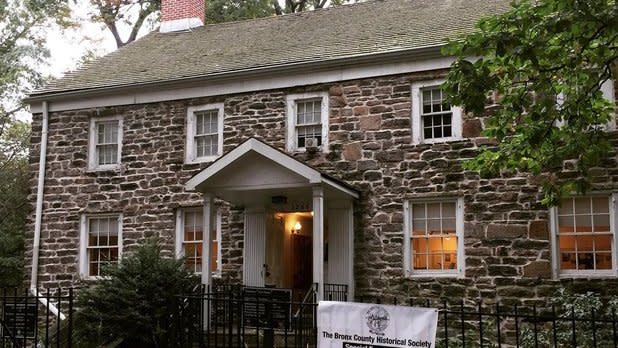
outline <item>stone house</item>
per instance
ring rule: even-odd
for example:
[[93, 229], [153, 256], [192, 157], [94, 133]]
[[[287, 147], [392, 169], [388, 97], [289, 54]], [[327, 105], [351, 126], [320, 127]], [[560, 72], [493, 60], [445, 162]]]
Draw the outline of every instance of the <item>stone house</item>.
[[[216, 281], [305, 290], [315, 282], [322, 298], [335, 289], [344, 289], [350, 298], [374, 295], [402, 298], [478, 298], [517, 301], [546, 297], [560, 287], [618, 292], [617, 215], [618, 172], [614, 156], [598, 172], [597, 188], [588, 195], [565, 198], [559, 208], [544, 208], [535, 178], [515, 176], [484, 179], [462, 168], [462, 160], [473, 157], [486, 140], [480, 136], [484, 121], [447, 104], [439, 86], [453, 59], [440, 54], [444, 38], [471, 30], [478, 17], [506, 10], [509, 0], [379, 0], [298, 14], [204, 26], [203, 0], [163, 0], [162, 28], [33, 93], [28, 100], [34, 113], [31, 154], [33, 211], [27, 256], [32, 288], [71, 287], [99, 277], [101, 265], [116, 261], [150, 236], [163, 239], [168, 256], [184, 257], [188, 267], [201, 274], [204, 285]], [[612, 83], [603, 86], [608, 98], [616, 99]]]

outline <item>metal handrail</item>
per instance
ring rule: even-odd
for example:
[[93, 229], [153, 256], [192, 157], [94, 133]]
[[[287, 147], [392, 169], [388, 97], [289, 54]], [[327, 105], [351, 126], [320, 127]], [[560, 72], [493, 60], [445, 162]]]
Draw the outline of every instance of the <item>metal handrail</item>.
[[317, 283], [313, 283], [311, 287], [308, 290], [302, 300], [300, 306], [297, 310], [294, 316], [295, 319], [299, 317], [300, 316], [300, 312], [304, 305], [308, 304], [308, 303], [310, 296], [314, 299], [311, 304], [315, 304], [315, 296], [317, 293], [317, 288], [318, 284]]

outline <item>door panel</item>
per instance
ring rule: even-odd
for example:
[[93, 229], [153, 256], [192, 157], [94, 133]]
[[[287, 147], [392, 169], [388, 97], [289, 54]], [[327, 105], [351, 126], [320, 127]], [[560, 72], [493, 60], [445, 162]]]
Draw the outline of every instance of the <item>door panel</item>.
[[245, 211], [244, 240], [243, 281], [244, 285], [249, 286], [264, 287], [265, 248], [266, 238], [266, 224], [265, 213], [261, 212], [249, 212]]

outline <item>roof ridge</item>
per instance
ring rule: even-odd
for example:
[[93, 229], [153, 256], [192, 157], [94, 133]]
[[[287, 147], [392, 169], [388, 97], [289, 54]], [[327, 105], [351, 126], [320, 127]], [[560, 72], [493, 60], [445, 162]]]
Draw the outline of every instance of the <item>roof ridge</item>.
[[273, 20], [294, 16], [311, 15], [314, 13], [324, 12], [342, 9], [342, 8], [357, 7], [379, 3], [401, 1], [403, 0], [352, 0], [356, 2], [353, 3], [331, 6], [293, 13], [286, 13], [279, 15], [273, 15], [264, 17], [248, 18], [217, 23], [210, 23], [202, 26], [187, 30], [189, 31], [199, 30], [203, 28], [217, 26], [226, 26], [240, 23], [260, 21]]

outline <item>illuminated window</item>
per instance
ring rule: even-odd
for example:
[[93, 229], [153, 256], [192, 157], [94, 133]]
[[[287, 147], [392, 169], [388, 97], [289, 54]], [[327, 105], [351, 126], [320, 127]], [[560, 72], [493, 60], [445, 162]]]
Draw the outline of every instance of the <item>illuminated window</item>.
[[555, 260], [555, 265], [561, 276], [594, 275], [615, 275], [615, 233], [613, 223], [613, 205], [610, 197], [604, 196], [593, 196], [591, 197], [574, 197], [561, 200], [561, 205], [553, 210], [553, 214], [556, 251]]
[[440, 86], [443, 81], [437, 80], [435, 81], [425, 81], [412, 84], [412, 138], [414, 144], [442, 142], [461, 139], [461, 125], [462, 121], [460, 108], [452, 106], [446, 101], [446, 95]]
[[324, 151], [327, 149], [328, 137], [328, 97], [327, 93], [320, 92], [316, 93], [296, 94], [287, 96], [288, 130], [288, 134], [287, 147], [289, 151], [304, 150], [308, 147], [308, 142], [313, 141], [316, 146]]
[[122, 250], [122, 227], [121, 223], [122, 219], [120, 215], [104, 215], [100, 216], [85, 216], [82, 218], [80, 254], [80, 272], [83, 277], [88, 278], [94, 278], [102, 275], [102, 269], [106, 266], [118, 262], [121, 256]]
[[[185, 265], [188, 270], [198, 274], [202, 272], [202, 253], [203, 229], [203, 215], [201, 207], [188, 209], [179, 210], [177, 220], [177, 255], [184, 257]], [[221, 213], [217, 211], [214, 238], [211, 242], [211, 251], [210, 255], [211, 259], [210, 267], [212, 272], [216, 274], [220, 273], [220, 266], [221, 254], [219, 246], [219, 240], [221, 240]]]
[[457, 275], [463, 272], [463, 247], [462, 230], [463, 223], [462, 200], [447, 201], [410, 202], [406, 204], [408, 219], [406, 225], [408, 245], [406, 253], [409, 257], [409, 262], [406, 260], [408, 272], [413, 275], [434, 274]]

